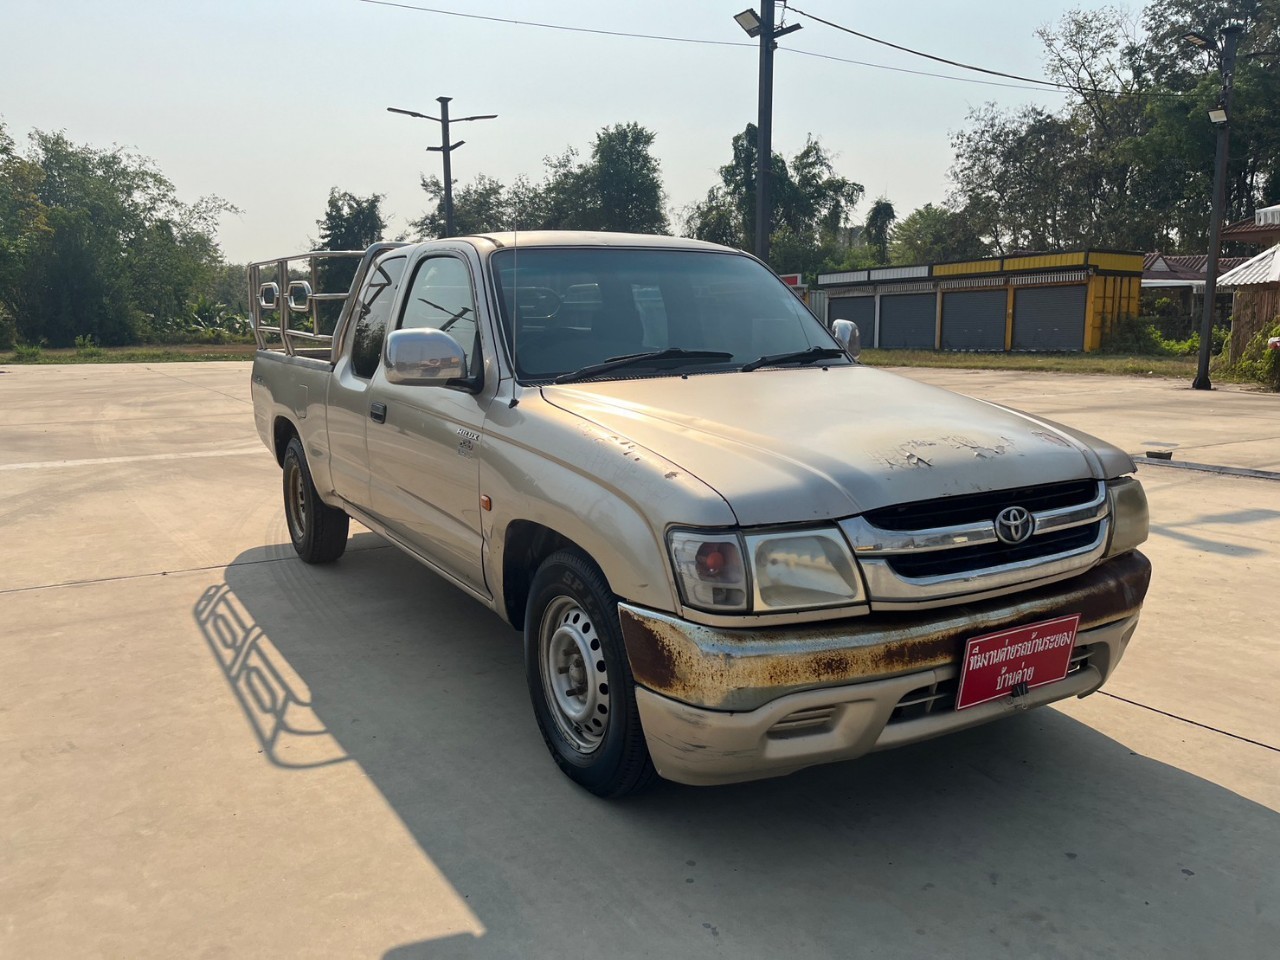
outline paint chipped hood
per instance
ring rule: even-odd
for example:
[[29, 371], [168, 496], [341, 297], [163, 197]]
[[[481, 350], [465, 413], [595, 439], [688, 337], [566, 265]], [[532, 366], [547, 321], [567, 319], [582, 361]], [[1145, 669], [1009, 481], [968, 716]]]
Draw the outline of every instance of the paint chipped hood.
[[1111, 445], [1044, 420], [859, 364], [821, 369], [807, 368], [590, 382], [543, 387], [546, 400], [672, 461], [722, 494], [743, 526], [841, 518], [884, 506], [953, 495], [1086, 478], [1106, 479], [1134, 471], [1133, 460]]

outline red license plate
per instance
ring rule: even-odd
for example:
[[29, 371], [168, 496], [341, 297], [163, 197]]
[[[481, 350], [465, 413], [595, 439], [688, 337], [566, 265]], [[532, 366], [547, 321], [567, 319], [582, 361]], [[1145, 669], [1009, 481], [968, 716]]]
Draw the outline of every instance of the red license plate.
[[957, 711], [1011, 695], [1025, 683], [1025, 690], [1064, 679], [1069, 669], [1080, 617], [1076, 614], [967, 640], [956, 703]]

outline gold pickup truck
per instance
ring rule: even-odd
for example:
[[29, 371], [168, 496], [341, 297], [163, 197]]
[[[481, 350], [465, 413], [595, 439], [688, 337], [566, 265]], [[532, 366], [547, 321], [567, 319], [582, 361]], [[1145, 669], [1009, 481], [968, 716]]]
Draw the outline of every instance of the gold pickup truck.
[[[1151, 568], [1137, 548], [1148, 533], [1147, 503], [1129, 455], [1063, 426], [863, 366], [856, 361], [856, 330], [841, 320], [830, 330], [763, 264], [738, 250], [669, 237], [538, 232], [485, 235], [267, 260], [249, 267], [258, 342], [252, 385], [258, 431], [283, 468], [284, 507], [294, 547], [307, 563], [331, 562], [342, 556], [352, 516], [487, 606], [523, 634], [528, 686], [537, 722], [555, 762], [573, 780], [600, 796], [622, 796], [660, 776], [687, 784], [714, 784], [774, 776], [944, 734], [1102, 687], [1135, 631]], [[316, 292], [317, 279], [342, 265], [350, 291]]]

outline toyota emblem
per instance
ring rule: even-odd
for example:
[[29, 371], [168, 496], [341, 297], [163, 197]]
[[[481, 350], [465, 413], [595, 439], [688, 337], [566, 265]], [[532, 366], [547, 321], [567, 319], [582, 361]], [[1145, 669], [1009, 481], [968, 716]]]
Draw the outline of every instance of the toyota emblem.
[[1004, 509], [997, 516], [995, 522], [995, 531], [998, 538], [1001, 542], [1012, 545], [1021, 544], [1030, 538], [1034, 531], [1034, 519], [1028, 510], [1020, 506], [1013, 506]]

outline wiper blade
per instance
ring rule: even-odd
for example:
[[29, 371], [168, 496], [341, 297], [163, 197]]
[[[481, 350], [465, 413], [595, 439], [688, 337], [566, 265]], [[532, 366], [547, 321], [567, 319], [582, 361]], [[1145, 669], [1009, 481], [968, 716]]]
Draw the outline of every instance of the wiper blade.
[[682, 362], [705, 361], [724, 361], [733, 359], [733, 354], [728, 352], [703, 350], [691, 350], [675, 347], [659, 350], [614, 357], [555, 377], [552, 382], [556, 384], [575, 382], [628, 366], [641, 365], [651, 362], [677, 361]]
[[762, 356], [743, 365], [741, 371], [749, 372], [765, 366], [770, 366], [788, 364], [806, 364], [827, 359], [834, 359], [847, 356], [846, 352], [840, 348], [815, 346], [804, 350], [772, 355]]

